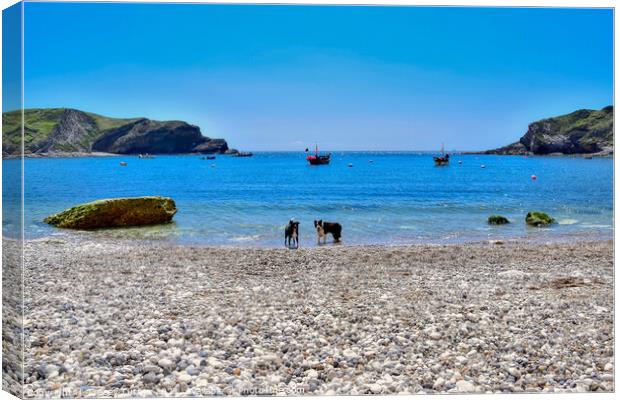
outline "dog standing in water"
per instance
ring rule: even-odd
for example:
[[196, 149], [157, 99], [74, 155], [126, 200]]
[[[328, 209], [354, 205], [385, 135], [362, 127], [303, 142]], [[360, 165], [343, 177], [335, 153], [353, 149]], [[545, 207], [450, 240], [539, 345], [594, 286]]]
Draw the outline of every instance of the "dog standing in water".
[[323, 244], [327, 243], [326, 242], [326, 238], [327, 234], [332, 234], [335, 242], [340, 242], [341, 235], [342, 231], [342, 227], [339, 223], [331, 222], [325, 222], [321, 220], [315, 220], [314, 225], [317, 231], [317, 242], [319, 245], [323, 237]]
[[[289, 248], [299, 248], [299, 222], [294, 221], [294, 219], [291, 219], [288, 224], [285, 228], [285, 245]], [[294, 247], [291, 247], [291, 241], [294, 245]]]

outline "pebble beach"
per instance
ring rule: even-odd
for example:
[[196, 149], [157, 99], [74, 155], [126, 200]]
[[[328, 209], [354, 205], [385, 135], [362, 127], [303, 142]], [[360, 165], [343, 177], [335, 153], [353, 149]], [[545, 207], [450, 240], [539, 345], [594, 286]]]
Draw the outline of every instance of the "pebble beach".
[[[613, 243], [609, 241], [544, 244], [513, 241], [450, 245], [382, 246], [326, 246], [296, 250], [256, 248], [199, 247], [71, 236], [27, 241], [25, 245], [25, 371], [25, 396], [121, 397], [271, 394], [298, 395], [613, 391]], [[4, 382], [17, 374], [8, 364]], [[4, 335], [4, 351], [11, 350], [11, 338]], [[18, 279], [18, 271], [8, 271], [10, 279]]]

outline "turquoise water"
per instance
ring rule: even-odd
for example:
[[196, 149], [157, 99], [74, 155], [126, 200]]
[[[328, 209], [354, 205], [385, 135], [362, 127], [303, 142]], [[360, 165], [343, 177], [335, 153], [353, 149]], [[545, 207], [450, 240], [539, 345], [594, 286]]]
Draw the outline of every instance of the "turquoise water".
[[[454, 155], [449, 167], [434, 167], [431, 154], [411, 153], [334, 153], [330, 166], [307, 166], [304, 153], [258, 153], [248, 159], [218, 156], [216, 160], [202, 160], [197, 156], [161, 156], [154, 159], [139, 159], [135, 157], [45, 159], [25, 159], [25, 218], [26, 236], [32, 238], [65, 232], [42, 223], [43, 217], [77, 204], [103, 198], [152, 195], [171, 196], [179, 208], [172, 225], [98, 231], [91, 234], [198, 244], [248, 246], [283, 246], [283, 226], [292, 216], [300, 221], [301, 245], [314, 245], [316, 240], [312, 223], [314, 219], [340, 222], [343, 226], [343, 244], [360, 244], [443, 243], [521, 237], [535, 240], [612, 238], [613, 232], [613, 160], [548, 157]], [[560, 223], [545, 229], [527, 228], [523, 221], [528, 210], [542, 210], [555, 217]], [[485, 222], [488, 216], [497, 213], [507, 216], [513, 223], [506, 226], [490, 226]], [[5, 199], [6, 229], [11, 223], [11, 208]], [[6, 167], [19, 160], [4, 160]], [[119, 161], [127, 161], [127, 167], [119, 167]]]

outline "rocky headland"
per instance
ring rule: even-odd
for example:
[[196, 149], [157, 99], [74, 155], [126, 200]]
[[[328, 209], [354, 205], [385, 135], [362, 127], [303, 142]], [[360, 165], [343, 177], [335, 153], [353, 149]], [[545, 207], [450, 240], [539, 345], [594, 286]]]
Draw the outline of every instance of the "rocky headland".
[[[227, 142], [223, 139], [215, 139], [203, 136], [199, 127], [180, 121], [157, 121], [144, 118], [131, 118], [125, 119], [104, 117], [96, 114], [67, 108], [55, 109], [29, 109], [24, 111], [24, 152], [26, 156], [65, 156], [73, 154], [85, 155], [120, 154], [138, 154], [145, 153], [154, 154], [215, 153], [223, 154], [230, 151]], [[2, 152], [5, 157], [19, 155], [21, 151], [21, 111], [3, 113], [3, 141]]]
[[592, 110], [584, 109], [560, 116], [541, 120], [530, 124], [526, 133], [515, 143], [496, 149], [482, 152], [482, 154], [521, 155], [585, 155], [608, 156], [613, 155], [613, 128], [614, 110], [613, 106], [608, 106], [600, 110]]

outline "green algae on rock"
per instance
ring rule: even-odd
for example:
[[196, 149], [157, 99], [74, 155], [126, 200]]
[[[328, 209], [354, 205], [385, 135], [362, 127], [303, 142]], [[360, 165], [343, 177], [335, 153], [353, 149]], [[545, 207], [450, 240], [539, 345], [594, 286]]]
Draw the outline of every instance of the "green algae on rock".
[[60, 228], [79, 229], [92, 229], [114, 227], [134, 226], [158, 224], [170, 222], [177, 211], [175, 203], [171, 198], [155, 196], [145, 196], [147, 197], [105, 199], [79, 205], [45, 218], [44, 222]]
[[510, 222], [506, 217], [499, 215], [491, 215], [488, 219], [488, 224], [497, 225], [507, 224]]
[[539, 226], [546, 226], [555, 223], [555, 219], [551, 217], [547, 214], [543, 212], [533, 211], [527, 213], [526, 219], [526, 223], [529, 225], [538, 227]]

